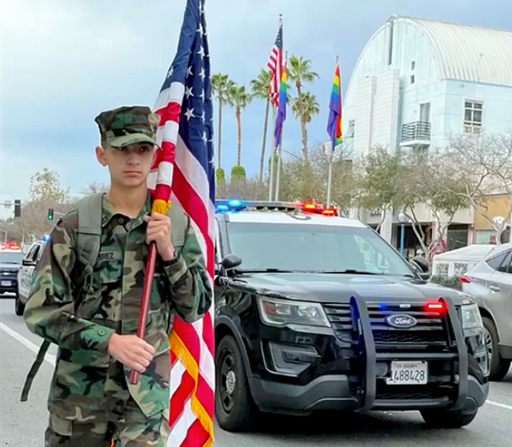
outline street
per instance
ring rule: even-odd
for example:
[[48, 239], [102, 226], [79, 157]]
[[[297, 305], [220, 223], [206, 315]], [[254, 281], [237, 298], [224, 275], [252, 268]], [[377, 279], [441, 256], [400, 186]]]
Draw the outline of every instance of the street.
[[[427, 429], [418, 413], [373, 413], [367, 416], [334, 414], [327, 416], [306, 418], [266, 417], [258, 432], [246, 434], [230, 434], [216, 427], [216, 445], [229, 447], [242, 445], [246, 447], [301, 446], [316, 444], [326, 447], [335, 446], [372, 446], [377, 443], [381, 446], [426, 446], [505, 447], [510, 445], [510, 428], [512, 424], [512, 373], [501, 383], [492, 383], [488, 402], [480, 411], [474, 422], [464, 429], [454, 430]], [[43, 445], [43, 435], [47, 420], [46, 399], [53, 368], [52, 364], [56, 350], [53, 345], [34, 382], [28, 402], [21, 403], [19, 399], [26, 375], [34, 359], [41, 340], [28, 331], [21, 317], [17, 317], [14, 312], [14, 300], [3, 296], [0, 301], [1, 367], [1, 420], [0, 437], [2, 446], [19, 447], [39, 447]]]

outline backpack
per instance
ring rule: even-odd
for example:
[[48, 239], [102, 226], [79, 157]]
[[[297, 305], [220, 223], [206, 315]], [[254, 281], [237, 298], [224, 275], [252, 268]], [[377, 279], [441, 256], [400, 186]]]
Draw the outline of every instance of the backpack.
[[[92, 291], [92, 282], [94, 269], [101, 247], [103, 193], [98, 193], [82, 198], [77, 205], [77, 212], [78, 220], [75, 270], [75, 290], [83, 290]], [[172, 240], [174, 246], [178, 252], [184, 244], [190, 223], [189, 219], [178, 205], [171, 206], [167, 214], [173, 221]], [[29, 392], [34, 378], [40, 368], [51, 342], [44, 340], [33, 364], [27, 376], [22, 392], [21, 401], [27, 401]], [[79, 297], [75, 304], [76, 308], [80, 301]]]

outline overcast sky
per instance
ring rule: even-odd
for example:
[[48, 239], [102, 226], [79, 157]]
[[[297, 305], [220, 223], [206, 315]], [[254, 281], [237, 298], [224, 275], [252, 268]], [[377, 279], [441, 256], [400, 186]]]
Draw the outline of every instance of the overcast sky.
[[[30, 176], [45, 166], [58, 171], [63, 185], [76, 192], [92, 181], [108, 181], [107, 172], [96, 162], [93, 150], [99, 139], [93, 118], [101, 111], [122, 105], [139, 104], [152, 105], [175, 52], [186, 0], [1, 0], [1, 160], [1, 200], [27, 199]], [[309, 58], [321, 78], [307, 88], [317, 95], [320, 105], [320, 114], [314, 117], [309, 129], [310, 142], [326, 140], [327, 111], [333, 73], [335, 56], [339, 55], [345, 89], [356, 61], [365, 44], [392, 14], [407, 15], [501, 28], [512, 28], [512, 1], [502, 0], [207, 0], [207, 15], [212, 71], [226, 73], [238, 83], [247, 85], [265, 65], [277, 32], [279, 12], [284, 14], [284, 45], [288, 52]], [[264, 102], [255, 100], [242, 115], [242, 162], [250, 176], [258, 172], [263, 122]], [[233, 111], [226, 110], [223, 122], [223, 167], [228, 171], [236, 161], [236, 128]], [[283, 147], [292, 152], [300, 152], [300, 127], [290, 112], [284, 130]]]

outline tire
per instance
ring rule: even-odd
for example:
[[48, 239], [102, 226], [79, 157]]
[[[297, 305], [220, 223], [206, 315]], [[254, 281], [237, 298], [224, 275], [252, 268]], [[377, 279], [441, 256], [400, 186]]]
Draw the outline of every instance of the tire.
[[18, 316], [23, 316], [24, 311], [25, 307], [25, 304], [22, 303], [20, 299], [19, 294], [17, 294], [15, 300], [15, 314]]
[[422, 410], [421, 414], [426, 424], [434, 428], [460, 428], [469, 424], [473, 421], [479, 411], [477, 410], [471, 413], [464, 413], [460, 411], [438, 410]]
[[227, 431], [234, 432], [238, 432], [245, 431], [253, 426], [258, 414], [258, 410], [252, 398], [248, 384], [246, 372], [241, 353], [235, 339], [231, 336], [224, 336], [216, 349], [216, 391], [215, 395], [216, 407], [216, 418], [221, 428]]
[[507, 375], [510, 368], [511, 361], [509, 360], [502, 359], [499, 353], [498, 344], [498, 335], [493, 320], [488, 317], [482, 317], [485, 334], [485, 340], [490, 360], [490, 373], [489, 378], [493, 381], [500, 381]]

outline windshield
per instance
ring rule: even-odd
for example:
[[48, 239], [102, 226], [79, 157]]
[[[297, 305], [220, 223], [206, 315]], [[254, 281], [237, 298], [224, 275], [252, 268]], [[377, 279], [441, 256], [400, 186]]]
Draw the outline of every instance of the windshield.
[[369, 228], [358, 228], [337, 226], [319, 225], [235, 223], [231, 222], [228, 228], [230, 251], [242, 259], [241, 270], [276, 269], [298, 271], [336, 271], [355, 270], [369, 273], [399, 275], [411, 275], [411, 271], [406, 263], [388, 244]]
[[19, 264], [22, 262], [23, 256], [21, 252], [2, 252], [4, 251], [0, 252], [0, 261], [1, 263], [14, 264]]

